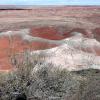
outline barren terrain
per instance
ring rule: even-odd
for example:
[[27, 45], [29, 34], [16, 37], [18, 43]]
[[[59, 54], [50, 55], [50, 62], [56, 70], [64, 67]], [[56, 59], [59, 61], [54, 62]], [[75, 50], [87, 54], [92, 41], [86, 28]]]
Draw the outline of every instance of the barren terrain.
[[[89, 6], [91, 7], [85, 6], [84, 7], [78, 6], [62, 6], [52, 7], [48, 6], [50, 7], [32, 7], [32, 9], [16, 10], [0, 10], [0, 30], [1, 34], [3, 32], [11, 31], [14, 33], [17, 31], [19, 31], [21, 35], [21, 30], [25, 29], [28, 30], [29, 34], [32, 36], [36, 36], [53, 40], [59, 40], [71, 37], [72, 36], [74, 36], [70, 33], [75, 32], [79, 32], [83, 34], [85, 38], [94, 38], [98, 41], [100, 41], [100, 7], [96, 6]], [[23, 51], [30, 48], [31, 46], [31, 50], [35, 50], [46, 49], [51, 48], [57, 46], [57, 45], [45, 43], [37, 42], [28, 43], [28, 42], [22, 40], [20, 37], [14, 36], [11, 44], [9, 43], [9, 39], [7, 36], [3, 36], [5, 37], [0, 38], [0, 70], [7, 70], [12, 69], [11, 61], [8, 59], [12, 56], [9, 56]], [[98, 56], [100, 53], [99, 51], [100, 49], [95, 47], [95, 49], [97, 53]]]

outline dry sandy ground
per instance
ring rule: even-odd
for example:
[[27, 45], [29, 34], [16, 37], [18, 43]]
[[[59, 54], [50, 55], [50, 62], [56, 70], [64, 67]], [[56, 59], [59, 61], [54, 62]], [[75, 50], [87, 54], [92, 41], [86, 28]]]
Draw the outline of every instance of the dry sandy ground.
[[[46, 7], [34, 8], [34, 7], [30, 10], [0, 10], [0, 32], [13, 30], [13, 31], [21, 29], [26, 29], [26, 28], [30, 30], [30, 34], [33, 36], [37, 36], [41, 37], [55, 40], [67, 38], [72, 36], [70, 33], [74, 31], [81, 32], [86, 37], [91, 38], [95, 37], [98, 40], [100, 40], [99, 36], [100, 30], [100, 7], [95, 7], [97, 6], [91, 7], [69, 7], [63, 6], [65, 7]], [[18, 37], [14, 37], [13, 39], [13, 43], [14, 47], [10, 48], [9, 45], [9, 41], [7, 37], [5, 37], [0, 39], [0, 69], [3, 70], [7, 70], [12, 68], [12, 66], [10, 63], [9, 58], [9, 54], [10, 52], [15, 53], [21, 52], [30, 47], [30, 44], [27, 43], [23, 41]], [[36, 49], [42, 49], [54, 47], [55, 45], [36, 43], [35, 42], [31, 44], [33, 48], [33, 50]]]

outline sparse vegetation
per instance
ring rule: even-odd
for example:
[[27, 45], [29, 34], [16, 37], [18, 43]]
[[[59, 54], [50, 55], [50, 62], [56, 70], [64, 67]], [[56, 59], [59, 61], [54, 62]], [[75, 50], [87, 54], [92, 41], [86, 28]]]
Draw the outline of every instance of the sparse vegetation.
[[[19, 95], [23, 95], [24, 94], [27, 98], [27, 100], [84, 100], [85, 97], [83, 96], [86, 96], [85, 91], [86, 93], [90, 90], [86, 90], [92, 85], [89, 85], [91, 82], [92, 81], [90, 76], [96, 73], [94, 72], [96, 71], [92, 71], [92, 69], [89, 73], [89, 71], [79, 72], [69, 72], [65, 70], [63, 70], [57, 69], [53, 67], [53, 64], [48, 64], [41, 67], [39, 63], [36, 64], [36, 61], [34, 64], [29, 61], [28, 58], [27, 53], [25, 53], [27, 59], [23, 63], [19, 64], [16, 71], [6, 74], [1, 74], [0, 77], [0, 100], [18, 100], [16, 99]], [[33, 70], [35, 66], [36, 65], [40, 66], [39, 70], [35, 72]], [[91, 100], [86, 98], [86, 100]], [[47, 65], [50, 65], [48, 68]]]

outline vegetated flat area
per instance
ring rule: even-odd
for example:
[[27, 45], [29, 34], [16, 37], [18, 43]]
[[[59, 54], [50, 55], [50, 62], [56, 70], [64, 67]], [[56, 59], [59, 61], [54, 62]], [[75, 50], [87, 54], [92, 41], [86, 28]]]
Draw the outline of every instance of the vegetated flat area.
[[[74, 31], [81, 32], [85, 36], [89, 38], [92, 38], [92, 36], [95, 32], [95, 38], [99, 40], [100, 40], [100, 35], [99, 37], [100, 31], [100, 6], [56, 6], [36, 7], [32, 6], [28, 9], [6, 9], [2, 9], [1, 7], [0, 14], [0, 32], [10, 31], [14, 31], [22, 29], [29, 29], [32, 36], [37, 36], [49, 39], [58, 40], [63, 39], [68, 37], [72, 37], [70, 33]], [[27, 43], [23, 41], [18, 37], [14, 37], [13, 42], [13, 46], [11, 49], [9, 46], [9, 39], [6, 37], [2, 37], [4, 38], [0, 38], [0, 70], [8, 70], [12, 68], [12, 65], [10, 64], [9, 57], [10, 52], [15, 53], [21, 52], [30, 47], [31, 46]], [[50, 48], [55, 46], [53, 45], [41, 43], [32, 43], [33, 50], [45, 49]]]

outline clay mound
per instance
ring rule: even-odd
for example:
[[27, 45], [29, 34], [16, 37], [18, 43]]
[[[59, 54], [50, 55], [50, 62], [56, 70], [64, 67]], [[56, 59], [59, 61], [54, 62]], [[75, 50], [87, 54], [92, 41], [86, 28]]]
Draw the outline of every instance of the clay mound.
[[[59, 70], [59, 68], [62, 69], [67, 69], [69, 71], [75, 71], [87, 69], [100, 69], [100, 55], [99, 57], [97, 53], [95, 54], [92, 50], [91, 54], [89, 51], [89, 53], [86, 51], [81, 50], [83, 49], [78, 49], [80, 48], [79, 44], [81, 44], [82, 40], [75, 36], [75, 38], [71, 38], [64, 40], [66, 41], [65, 44], [62, 45], [51, 49], [44, 50], [40, 50], [31, 52], [31, 54], [34, 58], [35, 61], [37, 61], [37, 64], [35, 68], [34, 67], [33, 71], [36, 71], [40, 69], [44, 66], [46, 65], [48, 68], [50, 64], [54, 66], [52, 67], [57, 67]], [[99, 47], [99, 51], [100, 49], [100, 43], [94, 39], [89, 39], [85, 40], [85, 41], [83, 45], [85, 46], [82, 48], [94, 49], [95, 52], [94, 45], [95, 45]], [[38, 61], [42, 63], [39, 65]], [[74, 48], [77, 46], [78, 46], [78, 48]], [[81, 37], [79, 38], [83, 38], [85, 37]], [[89, 44], [90, 43], [92, 44]]]
[[[0, 33], [0, 36], [3, 36], [1, 37], [0, 38], [0, 70], [8, 70], [12, 69], [12, 65], [10, 60], [11, 58], [11, 56], [16, 55], [16, 53], [24, 52], [25, 50], [29, 49], [33, 51], [34, 50], [41, 50], [51, 48], [56, 46], [58, 45], [45, 43], [37, 42], [32, 42], [24, 41], [22, 38], [22, 36], [25, 36], [25, 33], [23, 35], [23, 31], [26, 32], [27, 35], [28, 34], [30, 33], [27, 33], [27, 29], [26, 31], [24, 30], [18, 30], [16, 31], [8, 31], [8, 33], [6, 32]], [[51, 37], [53, 37], [54, 35], [54, 38], [59, 39], [57, 38], [61, 39], [56, 35], [56, 37], [55, 34], [51, 34], [51, 36], [49, 32], [49, 36], [47, 33], [46, 38], [45, 35], [46, 34], [40, 34], [40, 37], [51, 39]], [[38, 36], [37, 34], [33, 34], [34, 36]], [[10, 41], [9, 36], [11, 36], [11, 40]]]

